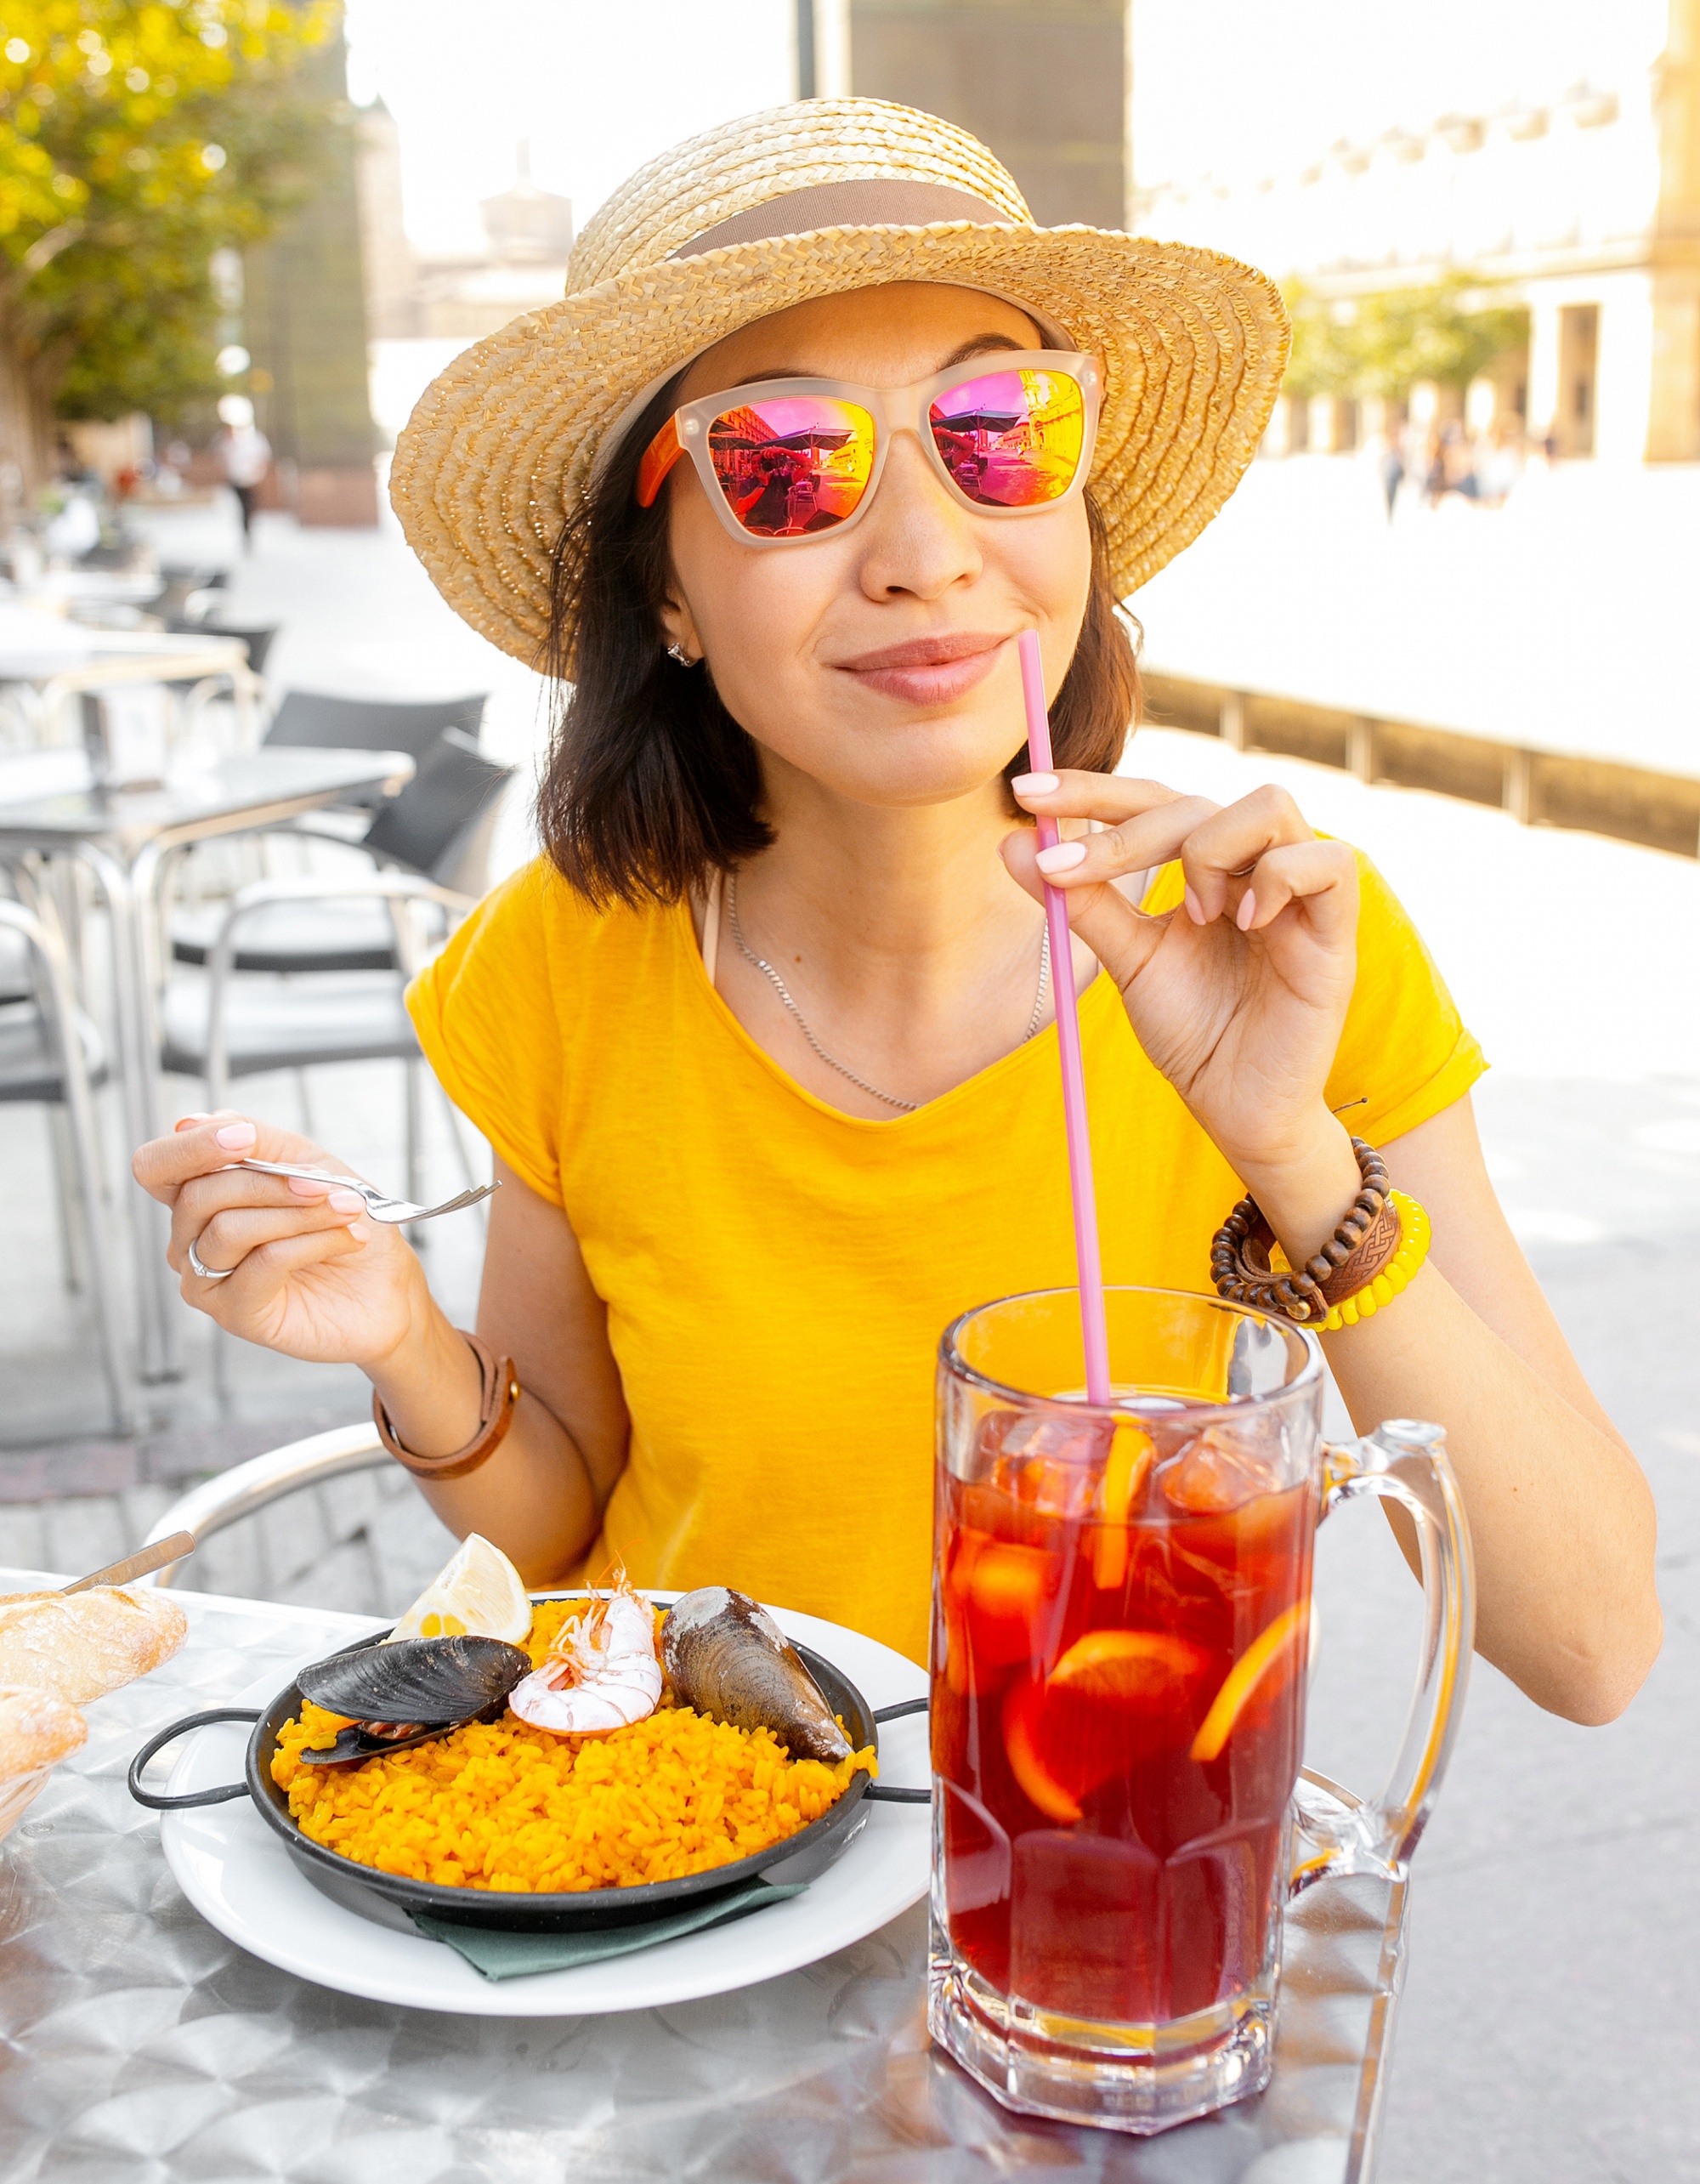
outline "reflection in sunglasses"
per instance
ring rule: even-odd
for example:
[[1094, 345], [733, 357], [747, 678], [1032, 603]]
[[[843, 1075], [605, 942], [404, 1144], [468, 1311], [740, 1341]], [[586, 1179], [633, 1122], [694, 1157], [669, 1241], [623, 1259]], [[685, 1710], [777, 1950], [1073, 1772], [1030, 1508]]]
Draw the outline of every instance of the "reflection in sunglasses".
[[[842, 523], [859, 507], [872, 474], [876, 447], [876, 422], [866, 408], [841, 397], [811, 394], [768, 396], [722, 412], [710, 423], [706, 441], [714, 475], [739, 525], [753, 536], [782, 538], [821, 532]], [[940, 461], [964, 497], [978, 505], [1024, 510], [1057, 500], [1068, 491], [1079, 471], [1086, 431], [1086, 400], [1081, 384], [1068, 373], [1024, 368], [989, 373], [957, 383], [932, 401], [927, 420]]]
[[859, 406], [827, 396], [781, 397], [721, 414], [709, 427], [708, 445], [717, 479], [740, 525], [756, 536], [786, 536], [830, 529], [847, 518], [858, 504], [871, 472], [875, 449], [874, 420]]
[[1079, 465], [1085, 428], [1085, 399], [1078, 382], [1066, 374], [1023, 370], [989, 375], [955, 385], [933, 402], [928, 416], [936, 445], [957, 485], [970, 499], [985, 504], [1027, 508], [1057, 499], [1069, 489]]

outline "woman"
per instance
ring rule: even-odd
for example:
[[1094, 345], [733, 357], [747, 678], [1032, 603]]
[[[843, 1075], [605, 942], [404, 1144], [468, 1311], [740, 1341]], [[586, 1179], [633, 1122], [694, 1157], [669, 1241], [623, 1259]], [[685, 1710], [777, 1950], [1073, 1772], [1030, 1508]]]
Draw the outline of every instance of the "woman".
[[[1482, 1063], [1410, 925], [1375, 873], [1268, 788], [1225, 810], [1114, 773], [1137, 702], [1134, 655], [1114, 604], [1198, 533], [1250, 460], [1279, 385], [1288, 337], [1278, 297], [1263, 277], [1210, 252], [1033, 225], [1014, 184], [981, 145], [930, 118], [869, 102], [813, 102], [715, 132], [643, 169], [584, 231], [569, 297], [458, 360], [422, 402], [397, 453], [393, 492], [411, 542], [456, 610], [510, 651], [573, 673], [539, 802], [547, 854], [484, 903], [411, 992], [425, 1052], [496, 1154], [479, 1344], [448, 1325], [400, 1234], [370, 1225], [352, 1194], [254, 1176], [233, 1158], [325, 1159], [291, 1134], [237, 1116], [195, 1116], [137, 1155], [138, 1177], [173, 1208], [171, 1258], [189, 1301], [248, 1340], [366, 1370], [382, 1430], [447, 1524], [495, 1539], [537, 1583], [623, 1559], [639, 1583], [725, 1582], [862, 1627], [924, 1658], [930, 1554], [932, 1369], [939, 1329], [972, 1302], [1074, 1279], [1051, 988], [1072, 976], [1080, 1002], [1108, 1279], [1209, 1289], [1211, 1236], [1242, 1191], [1253, 1193], [1295, 1267], [1328, 1245], [1361, 1182], [1340, 1109], [1433, 1219], [1432, 1256], [1391, 1307], [1325, 1338], [1353, 1415], [1443, 1420], [1476, 1532], [1481, 1648], [1541, 1705], [1586, 1722], [1617, 1714], [1658, 1651], [1652, 1504], [1639, 1468], [1586, 1386], [1493, 1199], [1467, 1101]], [[837, 433], [830, 517], [802, 538], [762, 539], [741, 519], [738, 454], [752, 430]], [[1034, 628], [1044, 656], [1059, 770], [1026, 775], [1015, 636]], [[1009, 418], [993, 505], [949, 468], [949, 417]], [[1047, 962], [1040, 865], [1070, 901], [1073, 962]], [[1073, 838], [1036, 855], [1037, 814], [1072, 824]]]

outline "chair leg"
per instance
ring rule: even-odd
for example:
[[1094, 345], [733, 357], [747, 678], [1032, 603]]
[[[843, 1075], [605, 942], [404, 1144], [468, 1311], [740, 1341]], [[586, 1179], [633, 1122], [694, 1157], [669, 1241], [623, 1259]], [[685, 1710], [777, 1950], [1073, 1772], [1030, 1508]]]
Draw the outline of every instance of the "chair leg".
[[81, 1066], [66, 1069], [66, 1115], [70, 1137], [75, 1157], [88, 1280], [114, 1428], [122, 1436], [134, 1432], [134, 1421], [118, 1337], [119, 1305], [113, 1276], [110, 1239], [104, 1232], [103, 1213], [110, 1211], [110, 1200], [104, 1188], [92, 1100]]
[[[422, 1109], [418, 1071], [424, 1064], [416, 1058], [404, 1060], [405, 1131], [406, 1194], [416, 1203], [424, 1203], [422, 1129]], [[415, 1251], [425, 1249], [427, 1240], [426, 1224], [415, 1224], [406, 1232]]]
[[65, 1288], [74, 1296], [83, 1289], [87, 1277], [82, 1237], [82, 1218], [75, 1168], [76, 1158], [66, 1113], [63, 1106], [49, 1105], [48, 1114]]

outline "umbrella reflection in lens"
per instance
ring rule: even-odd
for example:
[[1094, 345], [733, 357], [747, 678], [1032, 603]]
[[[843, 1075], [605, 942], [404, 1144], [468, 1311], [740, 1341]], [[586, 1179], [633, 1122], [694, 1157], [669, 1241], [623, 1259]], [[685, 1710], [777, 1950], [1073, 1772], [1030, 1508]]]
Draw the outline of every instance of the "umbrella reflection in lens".
[[831, 397], [779, 396], [727, 411], [715, 418], [709, 430], [709, 449], [717, 480], [740, 525], [755, 536], [780, 538], [828, 530], [846, 519], [859, 503], [871, 472], [875, 450], [874, 419], [858, 406]]
[[1079, 382], [1067, 373], [1026, 368], [993, 373], [959, 383], [934, 400], [928, 415], [936, 445], [949, 473], [966, 498], [983, 505], [1027, 509], [1055, 500], [1068, 491], [1079, 468], [1086, 424], [1085, 395]]

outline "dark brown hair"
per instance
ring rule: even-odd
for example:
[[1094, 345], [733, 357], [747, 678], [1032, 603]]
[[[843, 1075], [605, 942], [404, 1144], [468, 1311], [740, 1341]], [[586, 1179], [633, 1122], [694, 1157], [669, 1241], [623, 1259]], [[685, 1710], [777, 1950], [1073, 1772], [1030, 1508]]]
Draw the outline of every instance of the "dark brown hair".
[[[715, 865], [727, 871], [769, 845], [774, 835], [760, 814], [761, 772], [756, 745], [722, 705], [705, 663], [686, 667], [668, 657], [660, 611], [671, 584], [666, 493], [645, 510], [635, 502], [636, 474], [643, 452], [677, 404], [677, 379], [660, 391], [628, 433], [558, 539], [552, 569], [550, 633], [541, 663], [558, 689], [549, 757], [538, 797], [539, 829], [547, 854], [573, 887], [595, 903], [675, 902]], [[1137, 626], [1116, 601], [1103, 518], [1089, 489], [1085, 499], [1091, 539], [1091, 571], [1086, 610], [1076, 650], [1051, 712], [1056, 763], [1065, 768], [1110, 772], [1141, 710]], [[1026, 763], [1024, 745], [1004, 769], [1006, 780]]]

